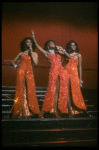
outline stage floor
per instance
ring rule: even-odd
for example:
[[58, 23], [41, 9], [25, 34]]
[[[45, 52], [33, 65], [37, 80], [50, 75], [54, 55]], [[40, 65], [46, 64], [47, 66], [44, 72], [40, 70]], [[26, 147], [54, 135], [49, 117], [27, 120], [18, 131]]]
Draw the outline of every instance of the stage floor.
[[[85, 100], [86, 105], [88, 109], [88, 112], [94, 116], [93, 118], [86, 117], [84, 114], [79, 114], [74, 116], [74, 118], [69, 118], [68, 114], [59, 114], [61, 118], [56, 118], [51, 114], [47, 113], [44, 115], [44, 119], [40, 119], [35, 114], [34, 118], [23, 119], [23, 118], [12, 117], [12, 115], [10, 112], [11, 106], [12, 108], [15, 92], [15, 87], [3, 87], [2, 94], [2, 147], [10, 148], [35, 147], [50, 147], [58, 146], [62, 147], [66, 146], [71, 147], [78, 146], [85, 147], [83, 146], [93, 147], [97, 147], [98, 145], [98, 122], [97, 95], [97, 91], [95, 90], [87, 90], [83, 91], [83, 93]], [[40, 108], [42, 105], [43, 100], [45, 92], [45, 89], [41, 90], [41, 88], [36, 88], [38, 94], [37, 95]]]
[[4, 119], [2, 121], [2, 146], [5, 147], [43, 147], [44, 146], [49, 147], [58, 146], [64, 147], [64, 146], [68, 147], [75, 146], [82, 146], [80, 147], [87, 146], [93, 146], [97, 147], [98, 139], [97, 141], [98, 133], [98, 119], [97, 117], [91, 118], [87, 117], [83, 117], [81, 118], [47, 118], [41, 119], [37, 118], [29, 119]]

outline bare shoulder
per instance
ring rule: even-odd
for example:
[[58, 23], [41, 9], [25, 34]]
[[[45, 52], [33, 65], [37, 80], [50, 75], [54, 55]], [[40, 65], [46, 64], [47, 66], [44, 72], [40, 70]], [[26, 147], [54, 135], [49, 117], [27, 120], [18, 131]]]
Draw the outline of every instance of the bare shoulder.
[[82, 56], [79, 52], [78, 55], [80, 58]]
[[78, 52], [78, 57], [81, 58], [83, 56], [79, 53]]
[[22, 56], [23, 52], [21, 52], [17, 54], [16, 58], [18, 58]]
[[19, 55], [17, 56], [21, 56], [23, 53], [23, 52], [21, 52], [17, 54]]
[[82, 55], [78, 53], [78, 57], [79, 61], [82, 61]]

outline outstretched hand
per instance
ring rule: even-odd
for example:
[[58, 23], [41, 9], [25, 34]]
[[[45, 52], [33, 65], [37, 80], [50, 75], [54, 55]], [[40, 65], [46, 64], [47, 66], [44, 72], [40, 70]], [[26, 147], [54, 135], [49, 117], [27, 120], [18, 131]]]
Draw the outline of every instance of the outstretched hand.
[[34, 30], [31, 29], [31, 32], [33, 36], [34, 34]]

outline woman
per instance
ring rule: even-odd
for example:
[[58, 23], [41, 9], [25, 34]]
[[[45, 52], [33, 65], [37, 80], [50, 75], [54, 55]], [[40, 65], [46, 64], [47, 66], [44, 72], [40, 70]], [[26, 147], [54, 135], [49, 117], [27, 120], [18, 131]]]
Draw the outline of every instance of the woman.
[[[32, 69], [33, 63], [37, 64], [38, 62], [38, 56], [36, 52], [31, 52], [35, 50], [35, 44], [32, 38], [27, 37], [25, 38], [24, 38], [20, 45], [21, 47], [21, 52], [16, 56], [12, 62], [12, 66], [13, 64], [15, 68], [19, 67], [17, 71], [17, 79], [16, 92], [15, 96], [14, 105], [11, 110], [13, 109], [13, 116], [17, 116], [28, 117], [33, 115], [31, 114], [39, 114], [40, 112], [38, 105], [38, 104], [35, 91], [35, 85], [33, 71], [33, 67]], [[19, 59], [21, 63], [18, 65], [15, 64]]]
[[[73, 114], [77, 114], [78, 113], [83, 112], [87, 113], [87, 114], [90, 118], [92, 116], [88, 114], [87, 109], [87, 108], [84, 101], [81, 91], [80, 86], [82, 86], [83, 81], [82, 80], [82, 67], [81, 62], [82, 64], [82, 57], [80, 53], [79, 55], [79, 49], [77, 43], [74, 41], [69, 41], [66, 46], [66, 52], [63, 53], [66, 55], [67, 55], [67, 51], [70, 57], [70, 59], [68, 59], [68, 63], [66, 64], [65, 73], [65, 74], [67, 77], [65, 81], [66, 85], [64, 86], [68, 86], [69, 91], [68, 96], [68, 110], [70, 117], [73, 117]], [[68, 85], [67, 82], [67, 78], [68, 80]], [[79, 74], [78, 72], [79, 69]]]
[[[63, 76], [63, 69], [64, 69], [62, 65], [62, 57], [59, 53], [58, 55], [59, 50], [58, 52], [59, 49], [61, 54], [61, 49], [63, 49], [59, 46], [57, 46], [56, 47], [55, 42], [56, 41], [50, 40], [45, 43], [44, 49], [39, 46], [36, 40], [34, 35], [34, 31], [32, 31], [32, 37], [35, 43], [37, 48], [43, 53], [46, 58], [48, 58], [48, 59], [51, 64], [49, 75], [49, 81], [47, 90], [44, 100], [41, 112], [39, 116], [41, 117], [39, 118], [43, 118], [44, 112], [47, 112], [54, 113], [57, 118], [59, 118], [59, 116], [57, 110], [57, 104], [59, 109], [61, 108], [62, 104], [60, 102], [60, 101], [64, 96], [65, 98], [65, 92], [63, 92], [64, 88], [64, 85], [63, 87], [62, 83], [65, 84], [61, 81], [65, 81], [62, 79], [65, 77], [65, 73]], [[60, 79], [60, 90], [59, 87], [59, 77]], [[59, 103], [61, 106], [59, 105], [58, 104], [58, 97], [59, 99]], [[60, 95], [59, 97], [59, 93], [61, 93]]]

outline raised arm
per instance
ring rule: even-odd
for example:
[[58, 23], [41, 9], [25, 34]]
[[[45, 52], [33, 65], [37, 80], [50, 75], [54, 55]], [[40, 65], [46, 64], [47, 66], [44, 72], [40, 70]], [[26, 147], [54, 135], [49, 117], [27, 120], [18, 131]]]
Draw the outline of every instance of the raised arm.
[[34, 32], [35, 31], [31, 30], [32, 36], [33, 39], [36, 45], [36, 46], [38, 49], [39, 50], [46, 56], [44, 57], [48, 57], [49, 53], [41, 47], [39, 46], [35, 38]]

